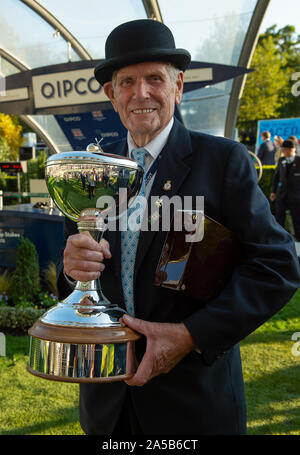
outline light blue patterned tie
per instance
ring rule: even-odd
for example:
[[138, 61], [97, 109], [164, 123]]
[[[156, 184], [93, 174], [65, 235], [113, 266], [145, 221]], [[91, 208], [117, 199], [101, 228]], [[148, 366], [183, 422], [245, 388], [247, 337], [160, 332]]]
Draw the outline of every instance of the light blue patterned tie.
[[[127, 231], [121, 231], [121, 274], [124, 298], [127, 312], [132, 316], [134, 316], [134, 304], [133, 283], [135, 259], [139, 236], [141, 230], [133, 231], [129, 229], [127, 223]], [[145, 170], [145, 158], [148, 153], [146, 149], [141, 148], [141, 149], [132, 150], [132, 154], [136, 162]], [[145, 196], [145, 174], [139, 194], [141, 196]], [[128, 211], [127, 216], [129, 217], [133, 211], [139, 207], [137, 205]]]

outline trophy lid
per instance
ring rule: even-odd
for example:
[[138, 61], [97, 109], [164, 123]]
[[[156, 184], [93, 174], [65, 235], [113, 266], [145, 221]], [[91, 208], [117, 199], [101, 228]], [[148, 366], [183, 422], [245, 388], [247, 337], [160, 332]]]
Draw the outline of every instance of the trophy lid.
[[45, 164], [46, 170], [48, 166], [56, 164], [62, 165], [65, 164], [70, 164], [72, 161], [83, 164], [84, 163], [88, 164], [103, 165], [114, 165], [123, 167], [127, 167], [131, 169], [138, 169], [139, 165], [132, 159], [128, 157], [113, 154], [109, 154], [102, 152], [91, 152], [82, 150], [84, 151], [77, 151], [61, 152], [50, 156], [47, 160]]
[[[110, 215], [118, 217], [127, 207], [129, 201], [136, 197], [141, 186], [144, 172], [142, 167], [133, 159], [119, 155], [104, 153], [98, 144], [89, 144], [88, 150], [63, 152], [52, 155], [48, 158], [45, 164], [45, 179], [50, 196], [64, 215], [77, 222], [87, 210], [97, 215], [115, 211], [115, 215]], [[126, 189], [126, 195], [122, 190]]]

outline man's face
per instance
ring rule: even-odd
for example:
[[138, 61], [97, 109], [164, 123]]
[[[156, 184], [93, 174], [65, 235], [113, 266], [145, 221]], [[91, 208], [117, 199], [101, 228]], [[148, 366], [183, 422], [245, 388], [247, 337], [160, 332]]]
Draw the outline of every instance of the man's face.
[[295, 155], [296, 148], [293, 148], [283, 147], [282, 150], [284, 157], [289, 158]]
[[110, 82], [104, 85], [104, 90], [106, 94], [110, 99], [123, 124], [130, 132], [133, 139], [138, 146], [144, 146], [154, 138], [159, 132], [163, 130], [173, 116], [175, 104], [180, 102], [183, 88], [183, 73], [179, 72], [176, 82], [174, 83], [171, 78], [166, 64], [159, 62], [147, 62], [131, 65], [123, 68], [118, 71], [114, 85]]

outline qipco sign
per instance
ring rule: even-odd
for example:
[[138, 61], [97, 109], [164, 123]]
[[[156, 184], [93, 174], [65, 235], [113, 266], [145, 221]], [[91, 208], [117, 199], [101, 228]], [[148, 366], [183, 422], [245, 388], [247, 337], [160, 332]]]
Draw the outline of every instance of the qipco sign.
[[56, 73], [52, 73], [45, 75], [33, 76], [32, 79], [35, 108], [43, 108], [55, 106], [63, 106], [79, 104], [99, 102], [108, 100], [99, 84], [94, 77], [94, 72], [93, 68]]

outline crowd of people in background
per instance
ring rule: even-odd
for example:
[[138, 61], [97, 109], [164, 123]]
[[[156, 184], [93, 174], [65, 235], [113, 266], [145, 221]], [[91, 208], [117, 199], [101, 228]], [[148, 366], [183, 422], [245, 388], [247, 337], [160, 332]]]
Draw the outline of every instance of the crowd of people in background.
[[284, 228], [286, 225], [286, 218], [287, 210], [289, 210], [294, 230], [294, 236], [296, 241], [300, 242], [300, 150], [299, 141], [293, 135], [284, 140], [281, 136], [275, 136], [271, 142], [271, 135], [269, 131], [265, 131], [261, 133], [262, 143], [257, 151], [257, 155], [263, 165], [276, 165], [276, 169], [273, 178], [270, 196], [270, 200], [275, 203], [275, 218]]
[[[261, 144], [257, 151], [257, 155], [263, 165], [271, 165], [278, 164], [279, 158], [284, 156], [283, 151], [283, 145], [284, 139], [280, 136], [275, 135], [272, 142], [271, 137], [271, 133], [268, 131], [263, 131], [261, 134], [261, 138], [263, 142]], [[286, 139], [292, 141], [295, 145], [296, 155], [300, 155], [300, 147], [299, 142], [296, 137], [297, 136], [292, 135]]]

